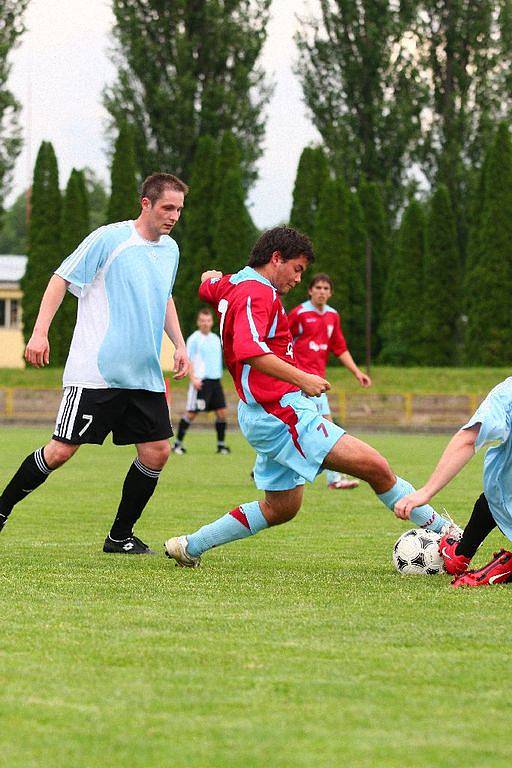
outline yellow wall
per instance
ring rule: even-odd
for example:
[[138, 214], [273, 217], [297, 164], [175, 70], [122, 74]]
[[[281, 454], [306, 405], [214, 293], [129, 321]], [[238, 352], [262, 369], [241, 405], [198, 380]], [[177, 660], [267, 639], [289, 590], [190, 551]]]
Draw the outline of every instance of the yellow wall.
[[[17, 328], [0, 328], [0, 368], [24, 368], [23, 354], [24, 350], [24, 343], [21, 325]], [[22, 299], [22, 294], [19, 289], [2, 288], [0, 291], [0, 299]]]

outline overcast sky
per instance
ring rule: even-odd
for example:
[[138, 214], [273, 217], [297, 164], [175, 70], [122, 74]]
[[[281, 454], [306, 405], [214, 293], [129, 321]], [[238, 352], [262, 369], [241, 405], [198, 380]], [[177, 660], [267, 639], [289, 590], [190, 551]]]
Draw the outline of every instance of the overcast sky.
[[[115, 73], [109, 59], [109, 34], [113, 21], [109, 0], [31, 0], [26, 15], [27, 30], [18, 49], [12, 55], [11, 88], [24, 107], [22, 117], [25, 145], [16, 167], [13, 192], [7, 199], [7, 205], [26, 187], [41, 140], [52, 140], [59, 161], [60, 185], [64, 187], [72, 167], [90, 166], [106, 181], [108, 177], [104, 132], [107, 116], [101, 104], [101, 92], [104, 85], [114, 79]], [[257, 226], [263, 228], [287, 220], [291, 204], [291, 194], [299, 156], [304, 146], [319, 139], [302, 105], [300, 85], [291, 70], [296, 56], [293, 34], [296, 28], [295, 13], [314, 7], [314, 0], [273, 0], [268, 39], [263, 53], [262, 64], [275, 83], [275, 93], [269, 106], [264, 155], [259, 165], [260, 179], [251, 192], [249, 203]]]

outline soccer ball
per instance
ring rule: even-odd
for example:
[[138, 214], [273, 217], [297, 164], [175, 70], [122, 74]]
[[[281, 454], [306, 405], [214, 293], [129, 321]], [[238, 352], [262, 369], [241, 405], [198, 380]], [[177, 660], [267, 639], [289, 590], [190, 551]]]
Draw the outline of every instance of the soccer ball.
[[393, 562], [396, 568], [400, 573], [410, 575], [410, 574], [433, 575], [444, 572], [443, 560], [438, 550], [440, 535], [432, 531], [425, 531], [421, 529], [412, 529], [401, 535], [394, 545], [393, 552]]

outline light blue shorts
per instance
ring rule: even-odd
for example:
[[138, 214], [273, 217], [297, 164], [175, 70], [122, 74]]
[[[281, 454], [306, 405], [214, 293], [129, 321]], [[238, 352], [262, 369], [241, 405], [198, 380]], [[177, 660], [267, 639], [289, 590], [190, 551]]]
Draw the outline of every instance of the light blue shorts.
[[238, 411], [238, 420], [242, 433], [258, 454], [254, 468], [254, 476], [257, 489], [276, 491], [288, 490], [304, 484], [305, 480], [313, 482], [320, 471], [325, 458], [335, 444], [345, 433], [343, 429], [320, 416], [313, 401], [299, 392], [286, 394], [272, 413], [268, 413], [261, 405], [239, 402]]
[[314, 397], [309, 398], [315, 405], [319, 414], [324, 416], [331, 415], [331, 412], [329, 403], [328, 398], [326, 393], [322, 393], [321, 395]]

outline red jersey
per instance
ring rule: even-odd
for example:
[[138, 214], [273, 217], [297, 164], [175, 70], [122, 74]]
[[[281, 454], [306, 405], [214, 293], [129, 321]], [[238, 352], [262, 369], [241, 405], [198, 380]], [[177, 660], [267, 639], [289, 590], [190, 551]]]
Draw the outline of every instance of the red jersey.
[[341, 327], [339, 313], [334, 309], [326, 305], [321, 312], [310, 301], [306, 301], [292, 310], [288, 317], [291, 332], [293, 339], [295, 355], [298, 367], [306, 372], [325, 377], [327, 364], [330, 352], [338, 356], [348, 349]]
[[277, 291], [268, 280], [251, 267], [246, 267], [235, 274], [206, 280], [199, 288], [199, 297], [214, 306], [219, 316], [221, 336], [225, 361], [240, 398], [250, 404], [255, 402], [263, 405], [268, 412], [270, 404], [278, 402], [287, 393], [300, 391], [298, 387], [258, 371], [245, 362], [249, 358], [273, 353], [282, 360], [295, 366], [292, 338], [289, 328], [288, 320]]

